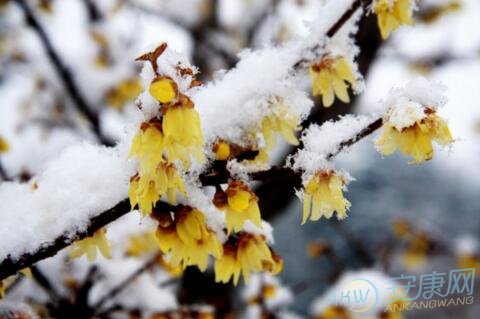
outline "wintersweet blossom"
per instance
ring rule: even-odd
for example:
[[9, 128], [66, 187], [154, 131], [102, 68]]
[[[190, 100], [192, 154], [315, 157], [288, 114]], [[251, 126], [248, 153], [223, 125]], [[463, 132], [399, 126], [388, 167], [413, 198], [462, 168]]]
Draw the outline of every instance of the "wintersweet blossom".
[[399, 127], [388, 120], [384, 121], [382, 134], [375, 142], [377, 150], [384, 155], [390, 155], [398, 149], [404, 154], [412, 157], [413, 159], [410, 163], [418, 164], [431, 159], [434, 153], [432, 145], [432, 140], [441, 145], [447, 145], [454, 142], [451, 133], [447, 124], [443, 119], [436, 114], [435, 110], [425, 107], [424, 116], [416, 120], [408, 126], [404, 127]]
[[200, 270], [204, 271], [208, 264], [208, 259], [209, 255], [219, 258], [222, 253], [222, 247], [215, 233], [208, 228], [206, 224], [206, 219], [203, 213], [194, 208], [188, 207], [183, 207], [175, 214], [175, 219], [169, 223], [161, 223], [157, 229], [156, 235], [157, 241], [162, 252], [166, 253], [170, 253], [170, 264], [174, 267], [179, 267], [184, 268], [190, 265], [194, 265], [198, 266]]
[[3, 153], [8, 151], [9, 149], [9, 145], [5, 139], [3, 139], [0, 135], [0, 153]]
[[304, 188], [303, 201], [303, 214], [302, 225], [306, 222], [309, 217], [313, 221], [317, 221], [323, 216], [327, 218], [331, 218], [336, 210], [338, 219], [342, 219], [347, 217], [347, 211], [351, 204], [343, 195], [343, 191], [346, 184], [346, 178], [339, 173], [332, 170], [326, 170], [316, 174], [309, 180]]
[[126, 255], [136, 257], [151, 253], [157, 250], [158, 248], [154, 231], [149, 231], [151, 232], [147, 232], [137, 235], [133, 235], [129, 238], [128, 243], [126, 250]]
[[216, 259], [214, 267], [215, 271], [215, 280], [218, 282], [228, 283], [232, 277], [235, 285], [237, 284], [241, 274], [243, 274], [245, 283], [249, 283], [250, 273], [254, 272], [268, 271], [274, 274], [278, 274], [283, 268], [283, 260], [271, 250], [267, 244], [264, 236], [253, 235], [248, 233], [241, 233], [238, 237], [232, 238], [224, 244], [224, 252], [222, 256]]
[[412, 14], [413, 8], [413, 0], [377, 0], [372, 8], [377, 15], [377, 20], [381, 35], [383, 39], [387, 39], [391, 32], [395, 30], [402, 25], [409, 25], [413, 24]]
[[299, 143], [297, 137], [295, 136], [295, 132], [300, 130], [299, 121], [298, 117], [290, 113], [287, 107], [277, 100], [273, 105], [276, 111], [272, 114], [263, 118], [261, 126], [261, 130], [266, 146], [267, 151], [271, 150], [275, 145], [276, 134], [279, 134], [288, 143], [292, 145], [298, 145]]
[[114, 108], [119, 109], [123, 107], [126, 103], [135, 99], [141, 92], [143, 88], [141, 84], [139, 79], [135, 78], [131, 79], [126, 79], [121, 81], [114, 87], [107, 91], [105, 98], [106, 103]]
[[74, 259], [86, 254], [88, 261], [94, 261], [97, 256], [97, 250], [101, 253], [104, 258], [111, 259], [111, 251], [109, 243], [105, 235], [106, 231], [103, 227], [94, 233], [93, 236], [85, 238], [85, 239], [75, 242], [71, 249], [69, 253], [69, 257]]
[[136, 175], [130, 179], [129, 194], [130, 203], [132, 208], [138, 204], [141, 212], [145, 214], [150, 214], [155, 203], [165, 194], [169, 203], [175, 205], [177, 202], [177, 193], [187, 196], [184, 184], [177, 170], [173, 164], [162, 163], [157, 166], [154, 175]]
[[247, 185], [239, 181], [229, 182], [227, 190], [225, 192], [221, 190], [217, 191], [213, 201], [216, 207], [217, 207], [224, 211], [226, 215], [226, 227], [229, 234], [232, 230], [236, 232], [241, 231], [243, 228], [245, 221], [250, 220], [257, 226], [262, 228], [260, 210], [258, 204], [258, 199], [255, 194], [251, 191]]
[[180, 160], [185, 168], [189, 167], [192, 155], [197, 161], [201, 163], [205, 161], [205, 157], [202, 150], [203, 142], [203, 136], [200, 123], [200, 118], [198, 113], [194, 108], [194, 103], [186, 96], [181, 93], [177, 102], [166, 107], [162, 107], [163, 118], [162, 123], [163, 132], [165, 137], [165, 146], [168, 158], [171, 161]]
[[343, 102], [348, 103], [350, 99], [347, 89], [349, 85], [355, 85], [356, 81], [357, 81], [352, 70], [352, 67], [348, 61], [343, 57], [338, 57], [326, 56], [320, 61], [311, 65], [309, 71], [312, 82], [312, 87], [313, 95], [318, 96], [322, 96], [322, 102], [324, 107], [330, 107], [333, 103], [336, 95]]

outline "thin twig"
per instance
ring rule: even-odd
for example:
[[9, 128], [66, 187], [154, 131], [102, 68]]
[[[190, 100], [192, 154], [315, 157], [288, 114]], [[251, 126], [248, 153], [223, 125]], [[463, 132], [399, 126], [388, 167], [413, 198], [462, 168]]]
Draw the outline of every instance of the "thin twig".
[[114, 143], [101, 134], [99, 118], [91, 106], [90, 107], [75, 83], [73, 75], [71, 71], [62, 60], [51, 42], [45, 30], [40, 23], [32, 10], [25, 0], [14, 0], [23, 11], [27, 24], [35, 31], [46, 51], [47, 55], [62, 81], [70, 97], [77, 109], [90, 123], [94, 132], [102, 144], [110, 146]]
[[162, 255], [156, 254], [145, 262], [146, 263], [139, 268], [126, 278], [97, 301], [93, 307], [93, 309], [100, 309], [107, 301], [111, 300], [130, 285], [132, 283], [142, 274], [147, 271], [151, 268], [156, 264], [158, 259]]

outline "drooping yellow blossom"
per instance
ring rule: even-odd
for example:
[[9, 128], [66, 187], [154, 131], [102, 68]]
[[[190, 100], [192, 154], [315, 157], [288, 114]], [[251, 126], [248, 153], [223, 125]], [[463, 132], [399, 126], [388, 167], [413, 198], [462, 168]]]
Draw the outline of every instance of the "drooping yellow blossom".
[[314, 318], [317, 319], [350, 319], [351, 317], [347, 309], [342, 306], [336, 305], [332, 305], [328, 307], [327, 307], [322, 313], [315, 316]]
[[176, 98], [178, 93], [178, 89], [177, 85], [171, 78], [167, 77], [160, 77], [153, 80], [149, 88], [149, 92], [155, 99], [161, 103], [166, 104], [170, 103]]
[[413, 24], [412, 14], [413, 6], [413, 0], [377, 0], [373, 8], [374, 11], [377, 15], [377, 20], [381, 35], [383, 39], [387, 39], [391, 32], [395, 30], [402, 25], [409, 25]]
[[336, 210], [338, 220], [339, 219], [347, 218], [347, 210], [351, 204], [343, 195], [343, 189], [346, 183], [345, 179], [340, 175], [331, 170], [318, 172], [310, 181], [309, 181], [304, 189], [303, 204], [303, 214], [302, 225], [306, 222], [309, 217], [313, 221], [318, 221], [323, 215], [327, 218], [331, 218]]
[[198, 113], [194, 108], [193, 102], [186, 96], [181, 94], [176, 103], [167, 107], [162, 108], [163, 116], [162, 126], [165, 139], [165, 147], [169, 161], [181, 160], [185, 168], [189, 168], [191, 156], [201, 163], [205, 161], [205, 157], [202, 150], [203, 140], [203, 136], [200, 123], [200, 118]]
[[[151, 213], [156, 202], [165, 194], [169, 203], [175, 205], [177, 192], [178, 192], [186, 197], [186, 192], [184, 184], [178, 172], [173, 164], [162, 163], [157, 166], [154, 175], [136, 175], [131, 179], [129, 189], [129, 196], [131, 208], [134, 208], [137, 204], [141, 212], [146, 215]], [[139, 174], [143, 174], [141, 170]]]
[[326, 56], [318, 63], [312, 64], [309, 71], [312, 82], [312, 93], [316, 96], [322, 96], [322, 102], [324, 107], [329, 107], [333, 104], [335, 96], [345, 103], [350, 102], [350, 98], [347, 90], [349, 85], [354, 85], [356, 81], [352, 68], [348, 61], [343, 57], [336, 57]]
[[5, 139], [3, 139], [0, 135], [0, 154], [3, 153], [7, 152], [9, 149], [9, 145]]
[[295, 131], [300, 131], [299, 121], [298, 117], [288, 112], [288, 108], [277, 99], [273, 102], [272, 106], [275, 110], [274, 114], [272, 114], [263, 118], [261, 126], [261, 131], [265, 140], [266, 145], [265, 150], [270, 151], [275, 145], [275, 139], [278, 132], [286, 142], [292, 145], [298, 145], [299, 143], [297, 138], [295, 135]]
[[404, 155], [410, 155], [413, 159], [410, 163], [418, 164], [431, 159], [434, 153], [432, 145], [432, 140], [441, 145], [447, 145], [454, 142], [450, 131], [447, 124], [442, 118], [435, 114], [435, 110], [427, 109], [426, 116], [422, 119], [417, 121], [410, 126], [400, 130], [388, 121], [383, 124], [383, 131], [380, 137], [376, 140], [375, 144], [378, 151], [384, 155], [390, 155], [398, 148]]
[[228, 283], [232, 277], [235, 285], [237, 284], [241, 274], [243, 274], [245, 283], [249, 283], [250, 273], [254, 272], [268, 271], [274, 274], [278, 274], [283, 269], [283, 261], [278, 255], [274, 254], [268, 246], [265, 237], [246, 233], [242, 233], [232, 242], [227, 242], [224, 246], [224, 252], [221, 258], [216, 259], [214, 267], [215, 271], [215, 280], [218, 282]]
[[214, 204], [225, 212], [226, 218], [227, 231], [229, 234], [232, 230], [236, 232], [241, 231], [243, 228], [245, 221], [249, 220], [253, 222], [256, 226], [261, 227], [262, 225], [260, 212], [258, 204], [258, 199], [255, 194], [251, 191], [247, 185], [239, 181], [229, 182], [229, 185], [226, 191], [217, 191], [214, 198]]
[[103, 227], [95, 232], [93, 236], [85, 238], [85, 239], [75, 242], [71, 249], [69, 253], [70, 258], [74, 259], [86, 254], [88, 261], [95, 261], [97, 254], [97, 250], [101, 253], [104, 258], [111, 259], [111, 252], [109, 243], [105, 235], [106, 231]]
[[162, 252], [167, 253], [171, 252], [170, 264], [175, 267], [179, 266], [184, 268], [190, 265], [196, 265], [203, 271], [207, 268], [209, 255], [219, 258], [222, 253], [222, 247], [215, 233], [208, 228], [206, 224], [206, 219], [203, 213], [194, 208], [184, 207], [175, 214], [175, 220], [169, 225], [165, 227], [159, 226], [156, 233], [157, 241]]
[[161, 122], [153, 120], [142, 124], [139, 131], [133, 139], [130, 150], [129, 157], [137, 156], [140, 166], [140, 171], [144, 176], [148, 175], [152, 180], [158, 166], [158, 165], [165, 162], [162, 152], [164, 145], [164, 138], [162, 130]]
[[143, 88], [139, 80], [140, 79], [128, 79], [120, 81], [115, 87], [107, 91], [105, 98], [107, 104], [112, 107], [117, 109], [121, 109], [126, 103], [135, 99], [141, 92]]
[[127, 255], [136, 257], [141, 256], [145, 254], [149, 254], [157, 250], [158, 248], [154, 230], [137, 235], [130, 236], [128, 243], [126, 251]]

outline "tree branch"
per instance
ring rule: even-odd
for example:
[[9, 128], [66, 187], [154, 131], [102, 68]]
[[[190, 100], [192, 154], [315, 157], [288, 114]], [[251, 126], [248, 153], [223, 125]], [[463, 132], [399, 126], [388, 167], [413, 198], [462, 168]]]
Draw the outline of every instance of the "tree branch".
[[76, 85], [71, 70], [66, 66], [53, 46], [44, 28], [43, 28], [30, 7], [25, 0], [14, 0], [23, 11], [27, 24], [35, 31], [46, 51], [47, 55], [62, 81], [70, 97], [77, 109], [90, 123], [94, 132], [102, 144], [110, 146], [113, 145], [113, 142], [101, 134], [99, 119], [97, 115], [89, 105]]

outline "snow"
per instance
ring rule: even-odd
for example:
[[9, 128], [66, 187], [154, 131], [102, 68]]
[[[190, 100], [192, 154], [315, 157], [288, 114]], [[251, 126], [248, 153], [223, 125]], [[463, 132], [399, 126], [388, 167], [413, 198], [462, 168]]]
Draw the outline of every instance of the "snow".
[[122, 200], [127, 197], [129, 178], [133, 174], [132, 167], [125, 161], [125, 154], [119, 153], [118, 149], [101, 147], [83, 143], [69, 148], [47, 165], [43, 171], [28, 184], [21, 184], [13, 182], [0, 183], [0, 201], [2, 205], [2, 211], [0, 215], [0, 233], [10, 239], [0, 241], [0, 261], [8, 257], [14, 260], [24, 253], [36, 251], [42, 244], [48, 243], [57, 237], [65, 233], [71, 234], [86, 229], [89, 219], [112, 207]]
[[442, 107], [446, 104], [447, 100], [444, 94], [446, 87], [442, 84], [429, 81], [422, 77], [418, 77], [407, 83], [404, 88], [397, 88], [391, 90], [384, 103], [387, 110], [385, 120], [391, 123], [397, 130], [401, 130], [412, 125], [416, 122], [426, 117], [425, 108], [429, 108], [435, 110]]
[[328, 121], [322, 124], [321, 126], [314, 124], [305, 130], [301, 138], [304, 147], [295, 154], [290, 160], [292, 168], [298, 171], [302, 171], [309, 175], [313, 174], [323, 169], [327, 169], [331, 167], [328, 156], [337, 152], [342, 142], [350, 139], [354, 137], [371, 123], [375, 117], [362, 115], [346, 115], [335, 121]]

